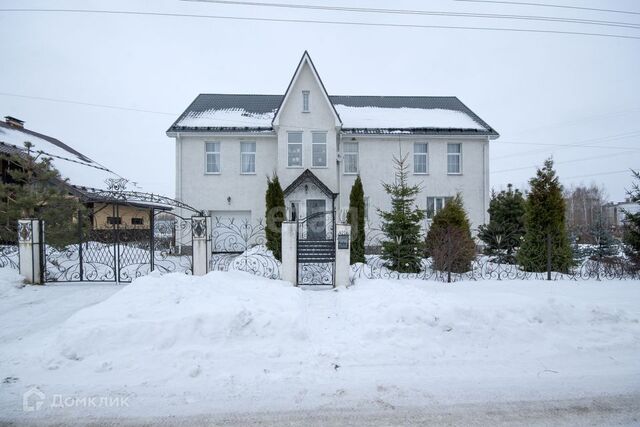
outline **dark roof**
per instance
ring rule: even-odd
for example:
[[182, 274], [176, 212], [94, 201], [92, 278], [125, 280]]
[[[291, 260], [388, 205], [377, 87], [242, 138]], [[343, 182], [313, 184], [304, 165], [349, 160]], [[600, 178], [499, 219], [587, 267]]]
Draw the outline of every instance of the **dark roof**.
[[5, 119], [8, 121], [16, 122], [20, 124], [24, 124], [25, 122], [22, 120], [16, 118], [12, 116], [5, 116]]
[[298, 187], [306, 181], [308, 180], [315, 184], [324, 194], [330, 197], [335, 198], [337, 195], [337, 193], [332, 192], [319, 178], [308, 169], [307, 169], [297, 177], [291, 184], [284, 189], [284, 195], [287, 196]]
[[[329, 96], [331, 103], [355, 107], [439, 109], [458, 111], [466, 114], [487, 130], [430, 128], [426, 127], [409, 129], [349, 128], [349, 123], [344, 123], [343, 131], [348, 132], [368, 134], [390, 133], [396, 131], [408, 131], [412, 133], [437, 134], [459, 133], [498, 136], [497, 132], [470, 109], [455, 96]], [[189, 114], [202, 112], [210, 110], [225, 110], [242, 109], [251, 114], [265, 114], [274, 112], [279, 108], [284, 95], [227, 94], [200, 94], [178, 118], [168, 130], [168, 132], [187, 131], [228, 131], [233, 132], [273, 130], [271, 127], [239, 127], [235, 126], [221, 127], [192, 127], [178, 126], [179, 122]]]
[[19, 148], [16, 146], [11, 144], [7, 144], [3, 142], [0, 141], [0, 153], [4, 154], [13, 155], [22, 155], [24, 154], [24, 150]]
[[31, 135], [44, 140], [72, 154], [76, 156], [82, 160], [88, 163], [93, 163], [93, 161], [77, 151], [55, 138], [29, 130], [25, 128], [17, 128], [6, 123], [0, 121], [0, 127], [1, 127], [21, 132], [25, 134]]

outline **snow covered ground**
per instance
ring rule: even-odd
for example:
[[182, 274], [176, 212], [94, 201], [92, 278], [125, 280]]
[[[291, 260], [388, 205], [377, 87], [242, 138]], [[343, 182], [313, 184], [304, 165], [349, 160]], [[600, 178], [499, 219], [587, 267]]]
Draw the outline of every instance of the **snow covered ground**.
[[[241, 272], [213, 272], [202, 278], [178, 274], [145, 276], [128, 285], [80, 284], [17, 288], [20, 279], [11, 269], [0, 269], [0, 421], [78, 423], [99, 420], [125, 424], [154, 421], [196, 423], [219, 421], [238, 425], [272, 423], [336, 425], [370, 419], [376, 425], [431, 422], [467, 424], [484, 422], [534, 424], [582, 424], [585, 420], [634, 426], [640, 420], [640, 281], [571, 282], [514, 281], [445, 283], [424, 281], [359, 280], [351, 288], [334, 291], [300, 290], [285, 282], [264, 279]], [[24, 408], [23, 393], [32, 393]]]

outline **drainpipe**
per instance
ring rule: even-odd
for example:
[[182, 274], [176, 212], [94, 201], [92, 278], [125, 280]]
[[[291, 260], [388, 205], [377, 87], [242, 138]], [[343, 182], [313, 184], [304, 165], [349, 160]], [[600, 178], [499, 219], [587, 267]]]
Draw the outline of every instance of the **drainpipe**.
[[488, 137], [483, 146], [483, 195], [482, 200], [483, 200], [482, 204], [483, 208], [483, 223], [487, 223], [487, 194], [488, 174], [487, 167], [488, 167], [487, 163], [487, 159], [489, 140]]
[[[336, 155], [336, 172], [337, 180], [336, 178], [337, 186], [337, 193], [338, 191], [337, 202], [337, 217], [340, 221], [342, 191], [341, 184], [341, 175], [340, 170], [341, 166], [341, 162]], [[336, 153], [341, 153], [341, 133], [336, 131]]]
[[[176, 199], [182, 202], [182, 193], [183, 195], [182, 186], [182, 146], [180, 133], [178, 132], [176, 135], [176, 196], [175, 194]], [[184, 213], [180, 207], [180, 216], [184, 216]]]

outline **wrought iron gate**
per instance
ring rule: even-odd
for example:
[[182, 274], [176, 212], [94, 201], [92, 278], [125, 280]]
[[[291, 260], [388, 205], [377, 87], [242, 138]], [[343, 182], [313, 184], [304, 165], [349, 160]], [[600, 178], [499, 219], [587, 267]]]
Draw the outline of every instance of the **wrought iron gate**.
[[332, 210], [325, 212], [316, 212], [297, 222], [297, 285], [326, 285], [333, 286], [335, 282], [335, 214]]
[[43, 253], [41, 258], [44, 282], [75, 282], [86, 281], [127, 283], [154, 270], [159, 270], [163, 272], [192, 272], [192, 244], [191, 219], [182, 217], [171, 212], [151, 209], [146, 219], [135, 224], [123, 224], [119, 204], [109, 206], [110, 216], [102, 216], [104, 221], [98, 221], [93, 214], [77, 214], [77, 235], [61, 239], [57, 236], [55, 245], [48, 243], [46, 224], [42, 228]]

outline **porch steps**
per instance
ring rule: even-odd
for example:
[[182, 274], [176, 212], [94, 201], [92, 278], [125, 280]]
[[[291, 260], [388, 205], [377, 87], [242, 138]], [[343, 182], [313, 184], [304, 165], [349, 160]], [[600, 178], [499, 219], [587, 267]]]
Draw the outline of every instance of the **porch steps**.
[[335, 261], [335, 242], [332, 240], [299, 240], [297, 245], [298, 253], [298, 263], [327, 263]]

